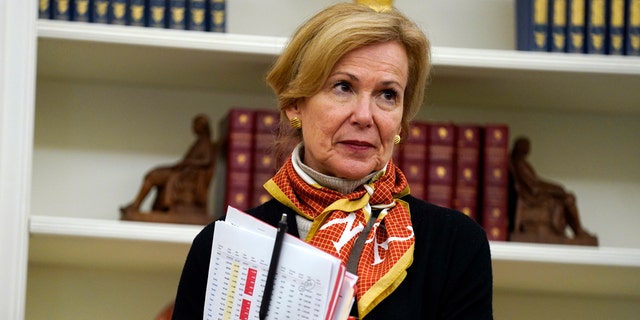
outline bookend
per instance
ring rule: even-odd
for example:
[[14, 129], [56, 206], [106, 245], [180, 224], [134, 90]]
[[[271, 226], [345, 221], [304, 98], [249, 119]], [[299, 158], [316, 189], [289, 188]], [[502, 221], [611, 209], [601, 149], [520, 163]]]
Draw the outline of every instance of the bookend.
[[509, 169], [512, 182], [511, 192], [515, 200], [512, 217], [513, 219], [509, 239], [510, 241], [594, 246], [598, 246], [598, 238], [585, 230], [581, 224], [576, 203], [576, 197], [559, 184], [541, 179], [537, 176], [532, 166], [527, 162], [526, 158], [530, 150], [530, 140], [525, 137], [519, 137], [514, 143], [510, 158]]
[[[193, 121], [193, 131], [197, 135], [197, 139], [187, 152], [183, 159], [176, 164], [172, 165], [155, 167], [146, 174], [137, 196], [133, 202], [120, 208], [122, 220], [192, 224], [206, 224], [214, 220], [208, 213], [208, 202], [209, 186], [214, 174], [217, 145], [212, 142], [208, 118], [203, 115], [197, 115]], [[141, 212], [141, 204], [153, 188], [156, 192], [150, 212]]]

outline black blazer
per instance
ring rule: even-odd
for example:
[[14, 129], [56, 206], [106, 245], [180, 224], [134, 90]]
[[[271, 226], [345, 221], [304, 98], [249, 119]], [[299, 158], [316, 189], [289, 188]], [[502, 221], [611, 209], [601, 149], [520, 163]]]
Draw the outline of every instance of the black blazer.
[[[489, 243], [484, 230], [474, 220], [459, 212], [434, 205], [408, 195], [401, 199], [408, 203], [416, 239], [413, 264], [408, 268], [406, 278], [394, 291], [374, 308], [364, 319], [368, 320], [383, 319], [460, 319], [487, 320], [492, 319], [492, 270]], [[209, 264], [214, 228], [214, 222], [205, 227], [195, 238], [186, 260], [178, 287], [173, 319], [202, 319]], [[288, 213], [288, 232], [299, 237], [295, 218], [296, 212], [273, 199], [246, 212], [271, 225], [276, 226], [282, 213]]]

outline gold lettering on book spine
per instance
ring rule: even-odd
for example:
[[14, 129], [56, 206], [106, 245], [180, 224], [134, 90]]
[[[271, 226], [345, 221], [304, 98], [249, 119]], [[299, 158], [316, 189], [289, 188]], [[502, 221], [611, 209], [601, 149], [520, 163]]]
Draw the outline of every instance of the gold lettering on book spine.
[[[628, 28], [633, 28], [635, 29], [640, 28], [640, 0], [631, 0], [631, 5], [629, 6], [630, 14], [629, 24]], [[640, 50], [640, 34], [636, 33], [631, 33], [631, 45], [634, 50]]]
[[205, 13], [203, 9], [192, 9], [191, 12], [191, 16], [194, 23], [198, 25], [202, 24], [204, 20]]
[[142, 19], [144, 8], [144, 6], [138, 5], [132, 5], [131, 8], [131, 15], [134, 20], [134, 21], [138, 21]]
[[117, 3], [113, 3], [114, 16], [118, 19], [122, 19], [124, 17], [126, 10], [126, 4], [124, 3], [119, 2]]
[[39, 3], [40, 10], [43, 11], [47, 10], [49, 7], [49, 1], [47, 0], [40, 0]]
[[68, 11], [69, 7], [69, 0], [59, 0], [59, 2], [57, 4], [57, 8], [60, 13], [65, 13]]
[[79, 14], [84, 15], [88, 12], [89, 0], [76, 0], [75, 5], [76, 6], [76, 10]]
[[161, 22], [164, 16], [164, 7], [159, 6], [155, 6], [151, 8], [152, 18], [154, 22]]
[[[625, 0], [612, 0], [611, 8], [611, 26], [620, 29], [624, 28], [624, 12]], [[613, 47], [617, 50], [621, 50], [623, 45], [623, 33], [611, 33], [612, 39], [612, 43]]]
[[[576, 26], [585, 27], [585, 2], [581, 0], [571, 0], [571, 22], [572, 26]], [[581, 32], [571, 32], [571, 40], [574, 47], [578, 48], [583, 46], [584, 40], [584, 34]]]
[[105, 16], [107, 13], [107, 8], [108, 2], [99, 2], [101, 3], [97, 3], [96, 10], [98, 15], [101, 16]]
[[224, 20], [225, 12], [222, 10], [215, 10], [213, 13], [212, 17], [214, 22], [214, 24], [219, 25], [223, 24], [225, 19]]
[[[591, 22], [593, 27], [600, 27], [605, 28], [605, 23], [604, 0], [593, 0], [591, 10]], [[593, 43], [593, 47], [597, 49], [601, 49], [604, 44], [604, 35], [599, 33], [597, 34], [593, 34], [591, 39]]]
[[[534, 14], [533, 19], [535, 25], [546, 25], [548, 20], [547, 16], [548, 8], [548, 4], [547, 0], [535, 0], [533, 10], [534, 8]], [[537, 47], [541, 48], [545, 47], [546, 43], [547, 36], [546, 32], [540, 31], [534, 31], [534, 40]]]
[[184, 19], [184, 8], [172, 8], [171, 13], [172, 13], [173, 21], [178, 22], [182, 22]]
[[[554, 3], [554, 11], [553, 22], [555, 26], [566, 26], [566, 0], [556, 0]], [[556, 48], [563, 48], [565, 44], [565, 40], [566, 38], [564, 33], [559, 34], [554, 32], [553, 37], [554, 44]]]

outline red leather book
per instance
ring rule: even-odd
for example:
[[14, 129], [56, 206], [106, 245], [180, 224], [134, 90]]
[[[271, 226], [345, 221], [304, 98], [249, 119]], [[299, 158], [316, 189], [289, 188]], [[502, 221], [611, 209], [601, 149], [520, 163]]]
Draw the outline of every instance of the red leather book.
[[253, 143], [254, 111], [249, 109], [233, 108], [228, 113], [221, 121], [219, 125], [220, 148], [219, 157], [220, 157], [216, 167], [216, 173], [221, 173], [216, 178], [216, 186], [214, 189], [218, 196], [216, 200], [217, 212], [217, 216], [224, 214], [228, 205], [235, 207], [241, 210], [246, 210], [250, 208], [251, 203], [252, 179], [251, 170], [253, 162]]
[[482, 203], [481, 224], [487, 233], [489, 240], [498, 241], [506, 241], [508, 236], [508, 177], [509, 149], [509, 129], [507, 125], [501, 124], [489, 124], [484, 126], [483, 162], [482, 199]]
[[407, 135], [405, 142], [400, 145], [397, 153], [398, 165], [407, 178], [412, 195], [417, 198], [426, 200], [426, 159], [427, 153], [426, 151], [429, 133], [428, 132], [428, 123], [416, 121], [411, 124], [410, 130]]
[[427, 193], [426, 200], [434, 204], [445, 207], [453, 208], [455, 164], [455, 151], [456, 135], [455, 124], [447, 122], [431, 122], [429, 125], [429, 138], [427, 153]]
[[272, 148], [275, 141], [276, 133], [278, 127], [280, 114], [279, 110], [274, 109], [272, 110], [256, 110], [254, 120], [254, 147], [253, 168], [252, 187], [253, 187], [250, 207], [257, 206], [269, 200], [272, 196], [263, 188], [263, 184], [271, 178], [276, 172], [275, 160], [272, 152]]
[[458, 124], [456, 127], [456, 158], [455, 163], [456, 172], [455, 177], [454, 200], [453, 207], [457, 210], [462, 212], [477, 221], [479, 216], [479, 191], [480, 175], [481, 138], [482, 130], [480, 125], [476, 124]]

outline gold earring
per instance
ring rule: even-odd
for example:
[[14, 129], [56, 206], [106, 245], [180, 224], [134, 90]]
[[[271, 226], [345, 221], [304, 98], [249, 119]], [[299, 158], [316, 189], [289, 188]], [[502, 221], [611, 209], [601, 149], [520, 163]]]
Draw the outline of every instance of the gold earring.
[[294, 117], [290, 119], [290, 124], [292, 128], [297, 129], [301, 129], [302, 126], [301, 123], [300, 119], [298, 117]]
[[395, 135], [394, 138], [394, 144], [397, 145], [400, 143], [401, 139], [400, 135]]

